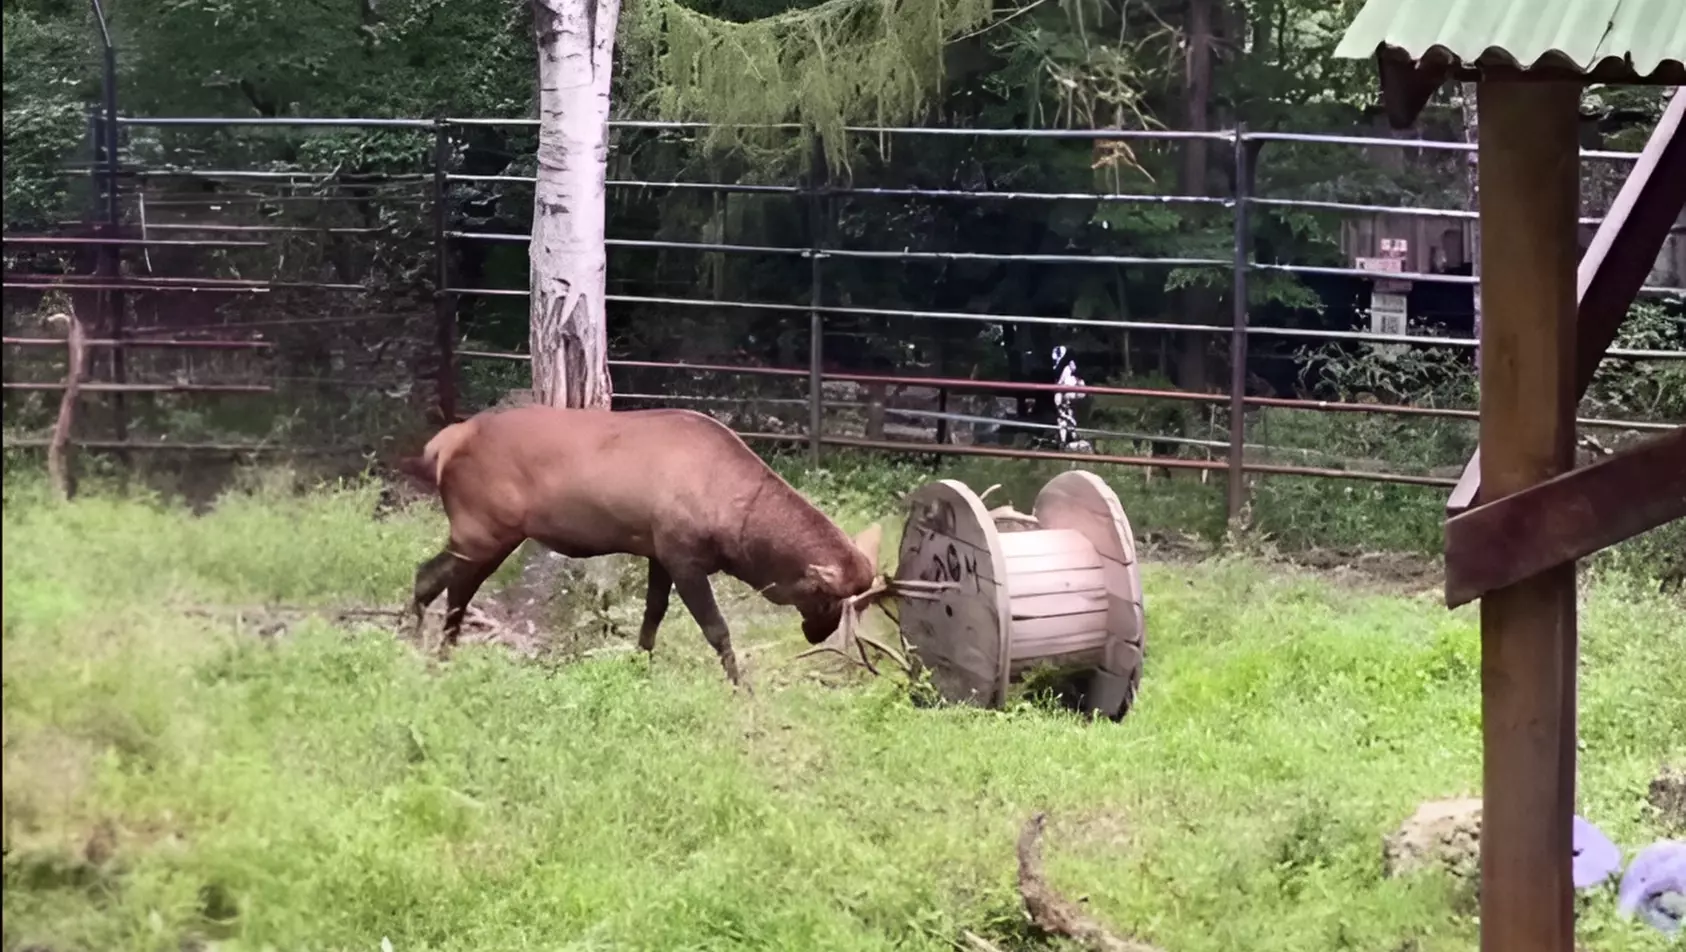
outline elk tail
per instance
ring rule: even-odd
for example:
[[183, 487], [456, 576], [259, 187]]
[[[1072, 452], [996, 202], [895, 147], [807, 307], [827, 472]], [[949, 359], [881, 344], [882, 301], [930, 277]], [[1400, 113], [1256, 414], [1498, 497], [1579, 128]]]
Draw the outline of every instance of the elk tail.
[[396, 465], [399, 471], [431, 491], [436, 491], [440, 484], [446, 464], [460, 449], [463, 444], [474, 431], [474, 420], [469, 420], [450, 425], [444, 428], [427, 443], [420, 456], [400, 459]]

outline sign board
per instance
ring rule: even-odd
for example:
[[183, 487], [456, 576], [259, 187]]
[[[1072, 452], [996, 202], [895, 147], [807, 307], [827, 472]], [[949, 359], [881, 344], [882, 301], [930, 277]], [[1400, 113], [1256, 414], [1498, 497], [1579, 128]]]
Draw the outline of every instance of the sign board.
[[1384, 257], [1396, 257], [1402, 259], [1408, 255], [1409, 244], [1408, 240], [1403, 238], [1382, 238], [1379, 243], [1381, 252]]
[[1359, 270], [1387, 273], [1403, 273], [1404, 259], [1397, 257], [1357, 257], [1356, 262]]
[[[1408, 299], [1405, 294], [1379, 291], [1373, 292], [1371, 302], [1371, 333], [1395, 336], [1404, 336], [1408, 334]], [[1399, 343], [1377, 343], [1372, 345], [1377, 354], [1396, 356], [1404, 351], [1407, 345]]]
[[1407, 297], [1403, 294], [1379, 292], [1373, 293], [1371, 303], [1371, 329], [1373, 333], [1400, 336], [1407, 335]]

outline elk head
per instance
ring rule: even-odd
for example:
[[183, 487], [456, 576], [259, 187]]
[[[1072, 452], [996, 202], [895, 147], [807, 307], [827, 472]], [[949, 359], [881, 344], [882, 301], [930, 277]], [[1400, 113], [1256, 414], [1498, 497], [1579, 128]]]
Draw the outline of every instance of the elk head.
[[866, 650], [869, 645], [910, 673], [912, 669], [904, 643], [900, 651], [860, 632], [862, 618], [870, 608], [877, 607], [895, 620], [885, 602], [900, 597], [932, 598], [935, 592], [953, 584], [891, 579], [879, 569], [879, 553], [882, 537], [882, 525], [875, 523], [854, 537], [854, 546], [866, 557], [865, 585], [859, 576], [849, 577], [837, 566], [810, 565], [809, 575], [824, 582], [830, 597], [823, 610], [811, 614], [804, 611], [804, 635], [814, 647], [800, 654], [799, 658], [822, 652], [833, 652], [860, 663], [874, 674], [878, 672]]

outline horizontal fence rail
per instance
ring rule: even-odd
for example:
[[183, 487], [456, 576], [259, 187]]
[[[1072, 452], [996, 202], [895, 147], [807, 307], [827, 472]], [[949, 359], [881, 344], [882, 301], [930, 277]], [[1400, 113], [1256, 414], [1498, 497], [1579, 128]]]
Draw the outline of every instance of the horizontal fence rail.
[[[919, 248], [846, 248], [816, 229], [805, 246], [614, 237], [605, 243], [612, 250], [779, 257], [806, 262], [814, 277], [807, 301], [714, 300], [654, 294], [609, 294], [611, 304], [806, 315], [811, 347], [808, 367], [611, 359], [611, 369], [807, 381], [807, 396], [713, 395], [630, 391], [615, 393], [616, 402], [807, 407], [808, 427], [801, 433], [742, 432], [747, 440], [806, 446], [817, 460], [820, 447], [1230, 472], [1230, 514], [1240, 512], [1237, 473], [1346, 479], [1449, 488], [1455, 479], [1348, 467], [1287, 465], [1249, 460], [1247, 452], [1334, 457], [1319, 450], [1247, 440], [1242, 411], [1272, 409], [1470, 421], [1475, 410], [1248, 395], [1242, 385], [1249, 339], [1272, 339], [1472, 350], [1480, 341], [1459, 336], [1255, 324], [1246, 306], [1249, 275], [1282, 274], [1468, 287], [1480, 283], [1475, 276], [1432, 272], [1383, 272], [1338, 265], [1259, 260], [1249, 245], [1249, 210], [1297, 210], [1316, 214], [1390, 216], [1463, 222], [1479, 220], [1476, 211], [1247, 194], [1245, 170], [1264, 144], [1437, 151], [1474, 155], [1467, 142], [1235, 129], [1196, 132], [1154, 129], [982, 129], [860, 125], [841, 130], [856, 137], [970, 137], [992, 139], [1217, 143], [1233, 149], [1237, 189], [1229, 195], [866, 186], [831, 181], [816, 161], [800, 185], [614, 178], [608, 189], [794, 197], [816, 211], [833, 199], [881, 199], [902, 202], [1077, 203], [1226, 209], [1235, 219], [1236, 242], [1229, 257], [1156, 257], [1109, 253], [1017, 253]], [[438, 405], [444, 419], [457, 418], [458, 368], [462, 361], [526, 362], [526, 354], [462, 347], [457, 305], [470, 298], [527, 298], [526, 288], [480, 287], [452, 282], [452, 243], [527, 244], [530, 235], [480, 227], [452, 227], [448, 208], [454, 187], [497, 193], [534, 184], [535, 176], [507, 173], [474, 174], [449, 168], [456, 134], [475, 129], [536, 129], [537, 121], [523, 118], [112, 117], [93, 123], [94, 160], [66, 167], [67, 174], [90, 176], [97, 188], [95, 221], [62, 223], [69, 233], [4, 236], [9, 256], [54, 253], [97, 255], [99, 267], [73, 273], [7, 272], [6, 289], [96, 295], [100, 306], [121, 315], [125, 296], [217, 296], [328, 292], [351, 302], [381, 290], [360, 282], [169, 276], [153, 273], [151, 256], [196, 251], [244, 255], [302, 237], [369, 240], [393, 233], [391, 224], [238, 224], [176, 220], [202, 210], [317, 205], [418, 207], [431, 214]], [[1232, 378], [1229, 393], [856, 372], [824, 367], [825, 321], [844, 318], [1044, 326], [1162, 334], [1229, 335]], [[1014, 264], [1152, 269], [1207, 269], [1230, 274], [1233, 314], [1192, 315], [1188, 322], [862, 306], [823, 300], [819, 275], [826, 261], [920, 264]], [[375, 325], [414, 319], [414, 313], [364, 313], [125, 326], [119, 318], [99, 325], [111, 333], [81, 342], [87, 349], [109, 353], [114, 380], [81, 382], [78, 390], [117, 401], [117, 439], [78, 439], [90, 451], [281, 452], [270, 443], [144, 441], [124, 437], [123, 395], [276, 393], [278, 385], [297, 383], [380, 388], [374, 381], [265, 372], [260, 383], [127, 381], [121, 354], [143, 350], [183, 354], [272, 354], [277, 345], [247, 335], [292, 328]], [[434, 158], [429, 172], [363, 174], [329, 170], [148, 166], [124, 155], [122, 131], [237, 128], [398, 130], [433, 136]], [[1228, 435], [1221, 440], [1099, 426], [1077, 428], [945, 408], [949, 394], [1099, 396], [1179, 403], [1229, 415]], [[939, 442], [950, 425], [1185, 447], [1208, 458], [1115, 455], [855, 437], [825, 432], [827, 413], [875, 409], [887, 417], [937, 425]], [[826, 383], [940, 393], [936, 409], [894, 406], [825, 396]], [[228, 183], [239, 191], [200, 196], [147, 197], [147, 182]], [[612, 120], [611, 130], [696, 133], [712, 128], [701, 122]], [[3, 344], [18, 352], [46, 352], [65, 346], [63, 339], [8, 331]], [[1616, 347], [1607, 356], [1631, 362], [1680, 361], [1686, 351]], [[1629, 431], [1665, 430], [1676, 424], [1585, 417], [1583, 428]], [[7, 379], [7, 392], [58, 392], [67, 382]], [[1627, 164], [1639, 153], [1582, 150], [1582, 159]], [[1645, 287], [1642, 294], [1682, 301], [1686, 288]], [[132, 197], [141, 221], [124, 221], [117, 206]], [[730, 127], [802, 134], [797, 124]], [[6, 446], [44, 446], [46, 441], [7, 437]], [[145, 274], [123, 266], [125, 253], [146, 263]], [[1603, 217], [1589, 214], [1580, 223], [1595, 227]]]

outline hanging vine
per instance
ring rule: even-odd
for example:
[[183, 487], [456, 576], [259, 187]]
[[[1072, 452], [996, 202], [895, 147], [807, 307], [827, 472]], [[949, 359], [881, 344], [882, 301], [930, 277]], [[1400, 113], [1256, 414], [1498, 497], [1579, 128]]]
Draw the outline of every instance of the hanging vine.
[[[712, 149], [746, 149], [767, 154], [763, 158], [798, 155], [817, 130], [833, 163], [843, 164], [848, 159], [842, 127], [849, 123], [893, 124], [915, 117], [942, 91], [945, 45], [953, 38], [987, 25], [996, 13], [992, 0], [833, 0], [741, 24], [688, 9], [675, 0], [637, 0], [628, 4], [622, 16], [620, 113], [714, 123], [702, 136], [702, 146]], [[781, 123], [799, 123], [801, 132], [753, 127]]]

